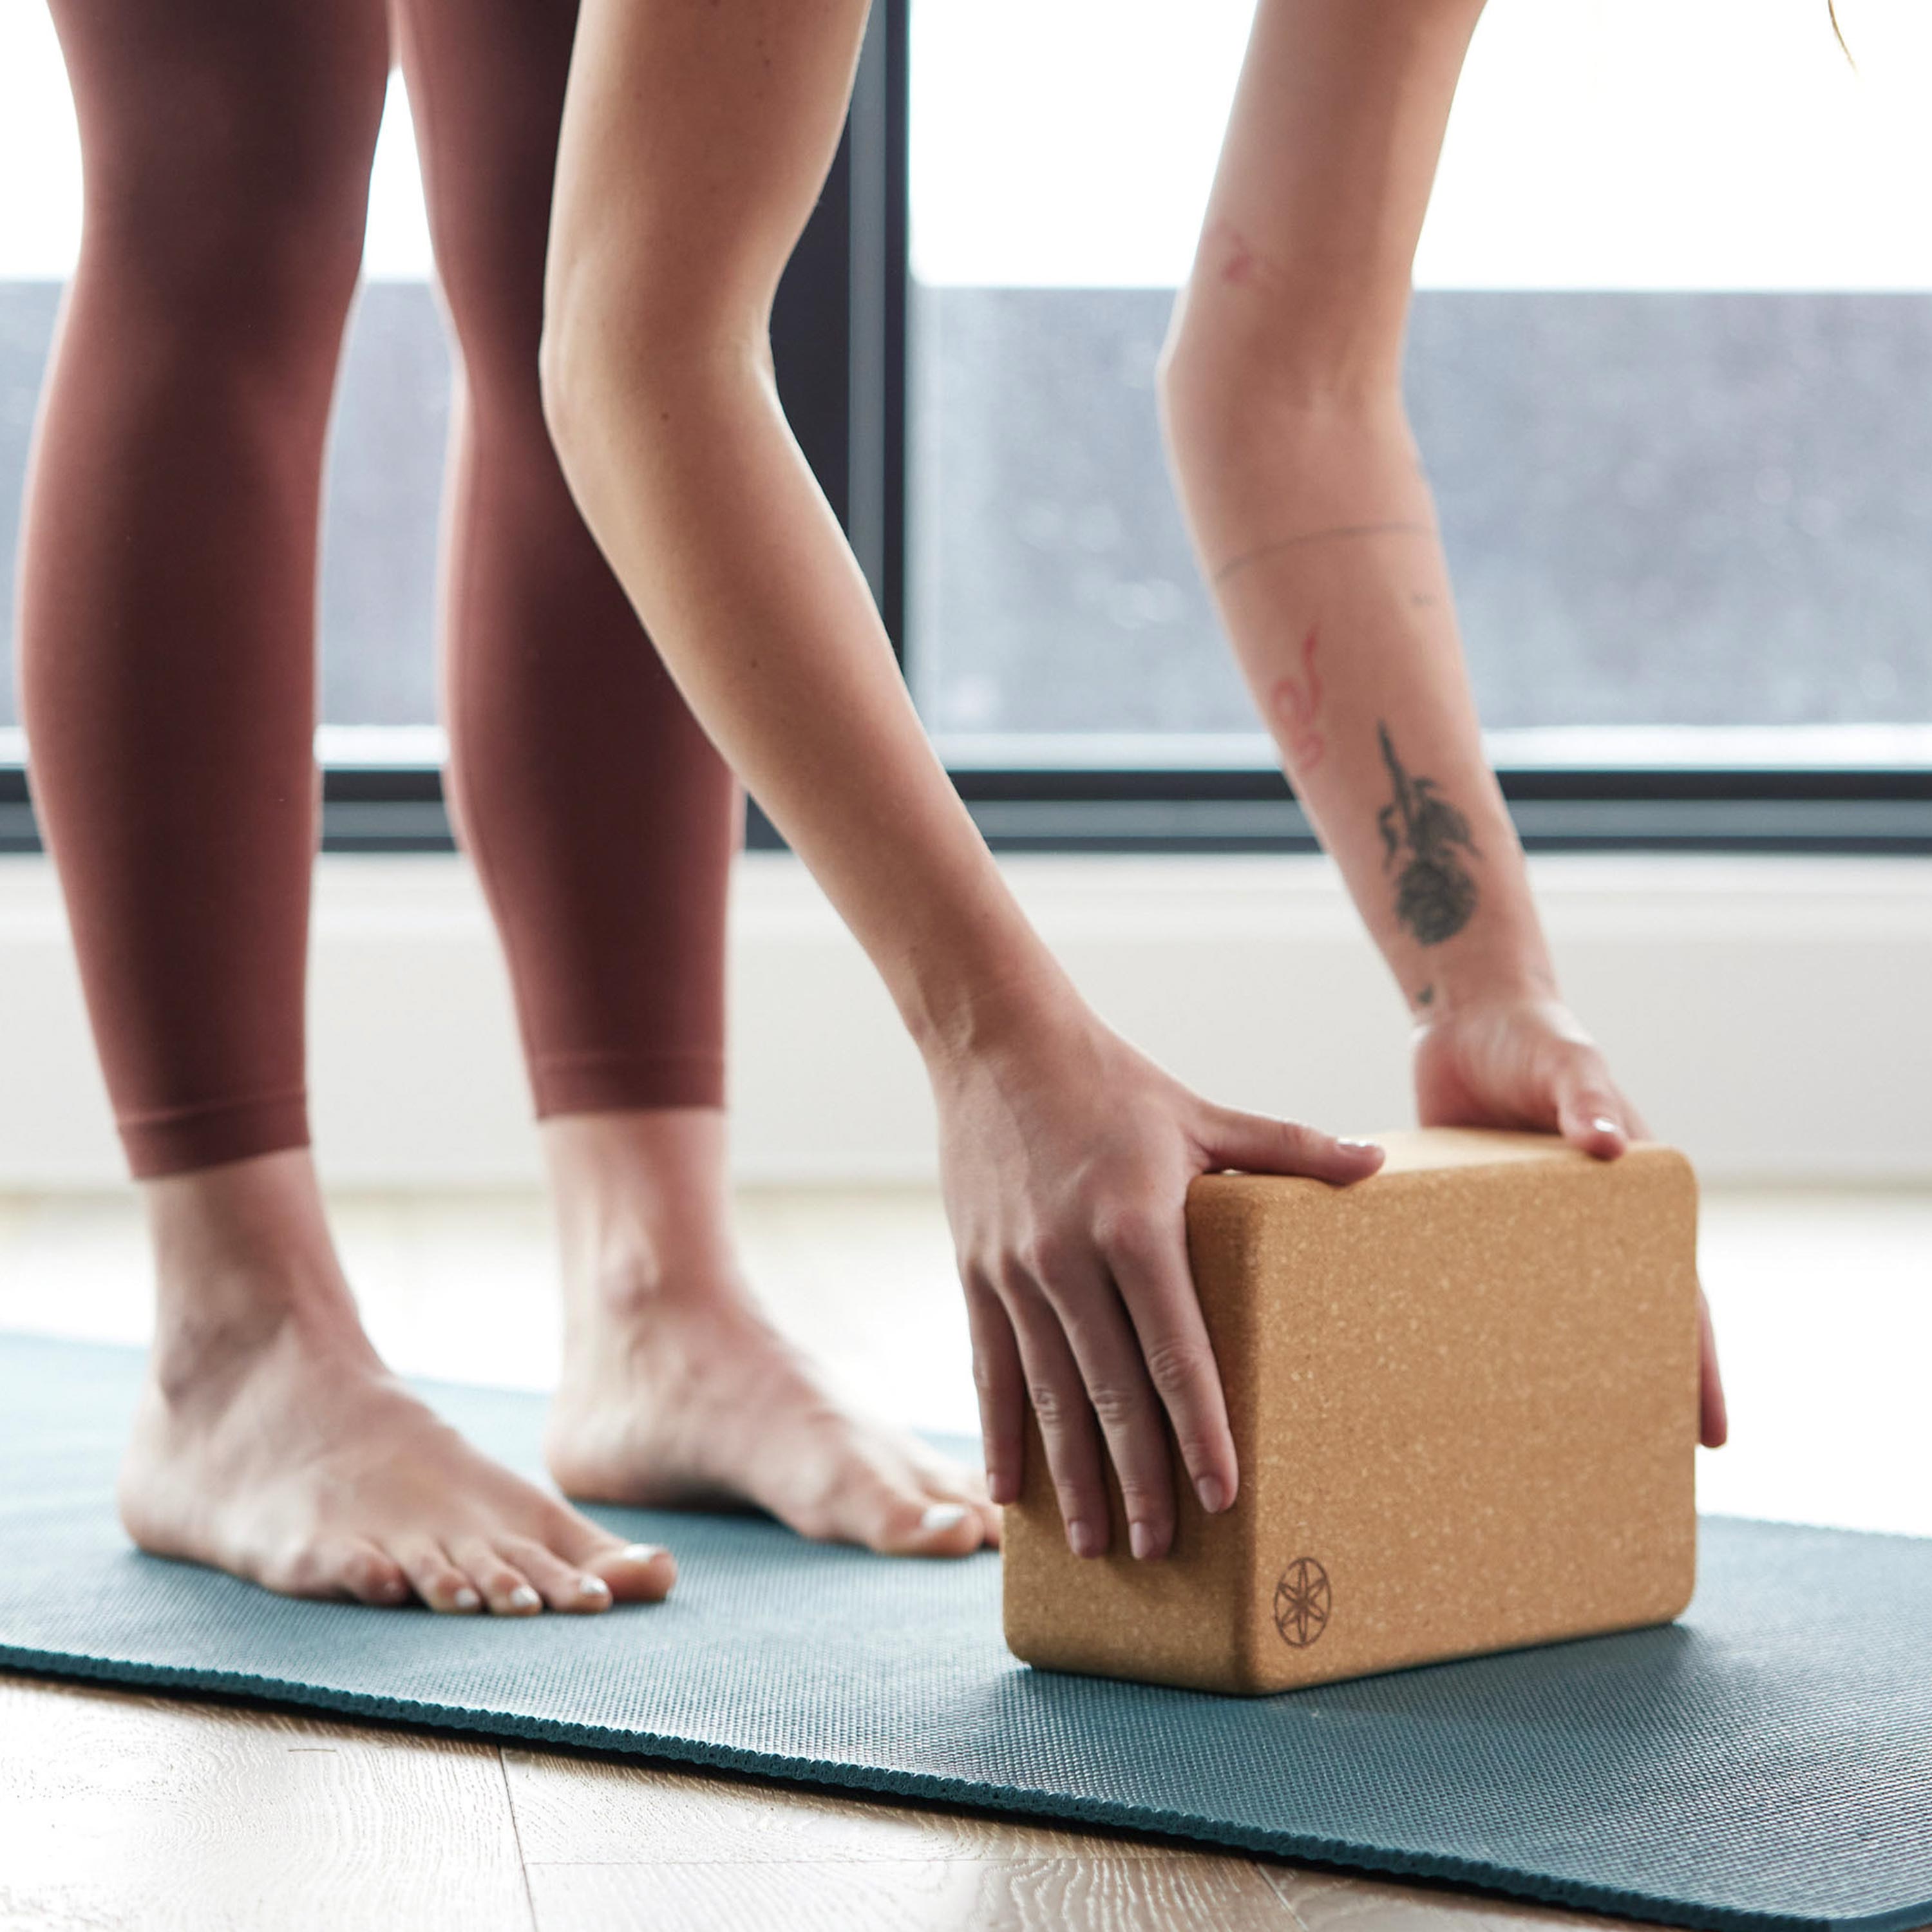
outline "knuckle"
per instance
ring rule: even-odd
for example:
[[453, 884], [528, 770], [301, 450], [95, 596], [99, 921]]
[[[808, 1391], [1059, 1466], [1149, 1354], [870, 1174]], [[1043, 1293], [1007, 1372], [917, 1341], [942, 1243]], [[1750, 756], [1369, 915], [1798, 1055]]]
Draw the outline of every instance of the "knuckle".
[[1073, 1245], [1063, 1236], [1053, 1232], [1042, 1232], [1028, 1238], [1016, 1250], [1014, 1258], [1018, 1267], [1032, 1280], [1048, 1288], [1066, 1274], [1073, 1262]]
[[1148, 1375], [1156, 1389], [1166, 1396], [1182, 1394], [1211, 1372], [1214, 1366], [1211, 1349], [1204, 1337], [1174, 1336], [1158, 1340], [1145, 1347], [1144, 1358]]
[[1103, 1216], [1096, 1228], [1096, 1239], [1102, 1251], [1109, 1256], [1134, 1262], [1148, 1262], [1157, 1259], [1173, 1240], [1177, 1230], [1172, 1220], [1140, 1208], [1118, 1210]]
[[1088, 1399], [1104, 1429], [1117, 1429], [1139, 1419], [1146, 1412], [1148, 1406], [1144, 1390], [1132, 1382], [1114, 1382], [1100, 1380], [1088, 1386]]
[[1040, 1380], [1029, 1385], [1028, 1395], [1034, 1413], [1043, 1432], [1056, 1434], [1071, 1426], [1073, 1407], [1064, 1392], [1055, 1384]]

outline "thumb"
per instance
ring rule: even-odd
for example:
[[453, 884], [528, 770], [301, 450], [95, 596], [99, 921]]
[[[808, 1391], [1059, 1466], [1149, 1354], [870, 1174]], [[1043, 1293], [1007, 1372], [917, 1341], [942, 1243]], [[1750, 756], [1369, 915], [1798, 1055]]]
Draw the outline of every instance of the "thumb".
[[1600, 1072], [1588, 1068], [1576, 1070], [1564, 1077], [1557, 1094], [1557, 1126], [1563, 1138], [1586, 1153], [1601, 1160], [1615, 1160], [1625, 1152], [1634, 1136], [1629, 1107]]
[[1341, 1185], [1364, 1178], [1380, 1168], [1384, 1157], [1382, 1148], [1370, 1142], [1339, 1138], [1311, 1127], [1267, 1116], [1218, 1108], [1210, 1110], [1198, 1138], [1201, 1150], [1211, 1166], [1255, 1172], [1306, 1176]]

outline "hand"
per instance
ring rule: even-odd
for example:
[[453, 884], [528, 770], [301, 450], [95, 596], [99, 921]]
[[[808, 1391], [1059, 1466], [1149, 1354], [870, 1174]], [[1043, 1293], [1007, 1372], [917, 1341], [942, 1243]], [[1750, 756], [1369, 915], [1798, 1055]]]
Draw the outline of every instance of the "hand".
[[[1615, 1159], [1648, 1133], [1641, 1118], [1613, 1081], [1604, 1056], [1568, 1010], [1553, 998], [1526, 995], [1454, 1006], [1423, 1017], [1413, 1037], [1418, 1118], [1423, 1125], [1510, 1128], [1556, 1132], [1596, 1158]], [[1700, 1441], [1707, 1448], [1720, 1448], [1728, 1436], [1726, 1409], [1708, 1306], [1700, 1288], [1699, 1295], [1700, 1370]]]
[[1082, 1011], [1046, 1027], [942, 1058], [932, 1069], [940, 1120], [943, 1178], [970, 1322], [992, 1499], [1005, 1504], [1019, 1496], [1025, 1405], [1036, 1414], [1071, 1547], [1082, 1557], [1104, 1554], [1110, 1538], [1102, 1442], [1119, 1478], [1136, 1557], [1159, 1558], [1171, 1547], [1176, 1511], [1163, 1410], [1198, 1498], [1210, 1514], [1232, 1503], [1240, 1478], [1219, 1375], [1189, 1269], [1184, 1210], [1188, 1184], [1200, 1173], [1229, 1167], [1346, 1183], [1371, 1174], [1382, 1163], [1379, 1148], [1203, 1101]]

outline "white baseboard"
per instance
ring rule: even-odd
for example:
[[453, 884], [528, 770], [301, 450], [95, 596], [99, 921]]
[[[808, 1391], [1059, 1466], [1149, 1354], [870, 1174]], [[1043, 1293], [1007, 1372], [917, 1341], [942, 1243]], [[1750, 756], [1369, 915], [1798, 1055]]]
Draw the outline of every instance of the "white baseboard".
[[[1567, 991], [1658, 1132], [1686, 1147], [1712, 1180], [1932, 1181], [1932, 861], [1595, 856], [1540, 860], [1533, 868]], [[1006, 868], [1028, 909], [1103, 1013], [1157, 1058], [1215, 1097], [1360, 1130], [1408, 1118], [1402, 1009], [1324, 860], [1310, 859], [1015, 859]], [[481, 899], [460, 861], [431, 858], [326, 859], [320, 868], [310, 998], [312, 1086], [318, 1146], [332, 1182], [355, 1187], [488, 1187], [531, 1184], [538, 1173], [503, 978]], [[867, 963], [802, 870], [784, 856], [749, 856], [736, 887], [730, 992], [736, 1163], [748, 1181], [922, 1182], [934, 1172], [931, 1115], [920, 1068]], [[118, 1184], [122, 1172], [88, 1041], [56, 890], [44, 860], [0, 860], [0, 1190], [90, 1189]]]

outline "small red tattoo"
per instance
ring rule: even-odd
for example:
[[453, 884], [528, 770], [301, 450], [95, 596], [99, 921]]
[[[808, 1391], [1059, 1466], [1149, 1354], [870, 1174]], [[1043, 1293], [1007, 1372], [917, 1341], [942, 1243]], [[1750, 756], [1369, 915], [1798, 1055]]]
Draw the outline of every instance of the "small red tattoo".
[[1270, 278], [1268, 264], [1252, 249], [1238, 230], [1230, 222], [1222, 219], [1209, 226], [1204, 240], [1220, 244], [1226, 253], [1217, 272], [1220, 280], [1237, 286], [1255, 288], [1264, 286]]
[[1322, 686], [1315, 662], [1318, 630], [1312, 627], [1300, 646], [1301, 670], [1299, 676], [1292, 672], [1278, 680], [1268, 694], [1268, 710], [1290, 765], [1304, 774], [1319, 764], [1325, 752], [1325, 740], [1316, 727], [1322, 698]]

